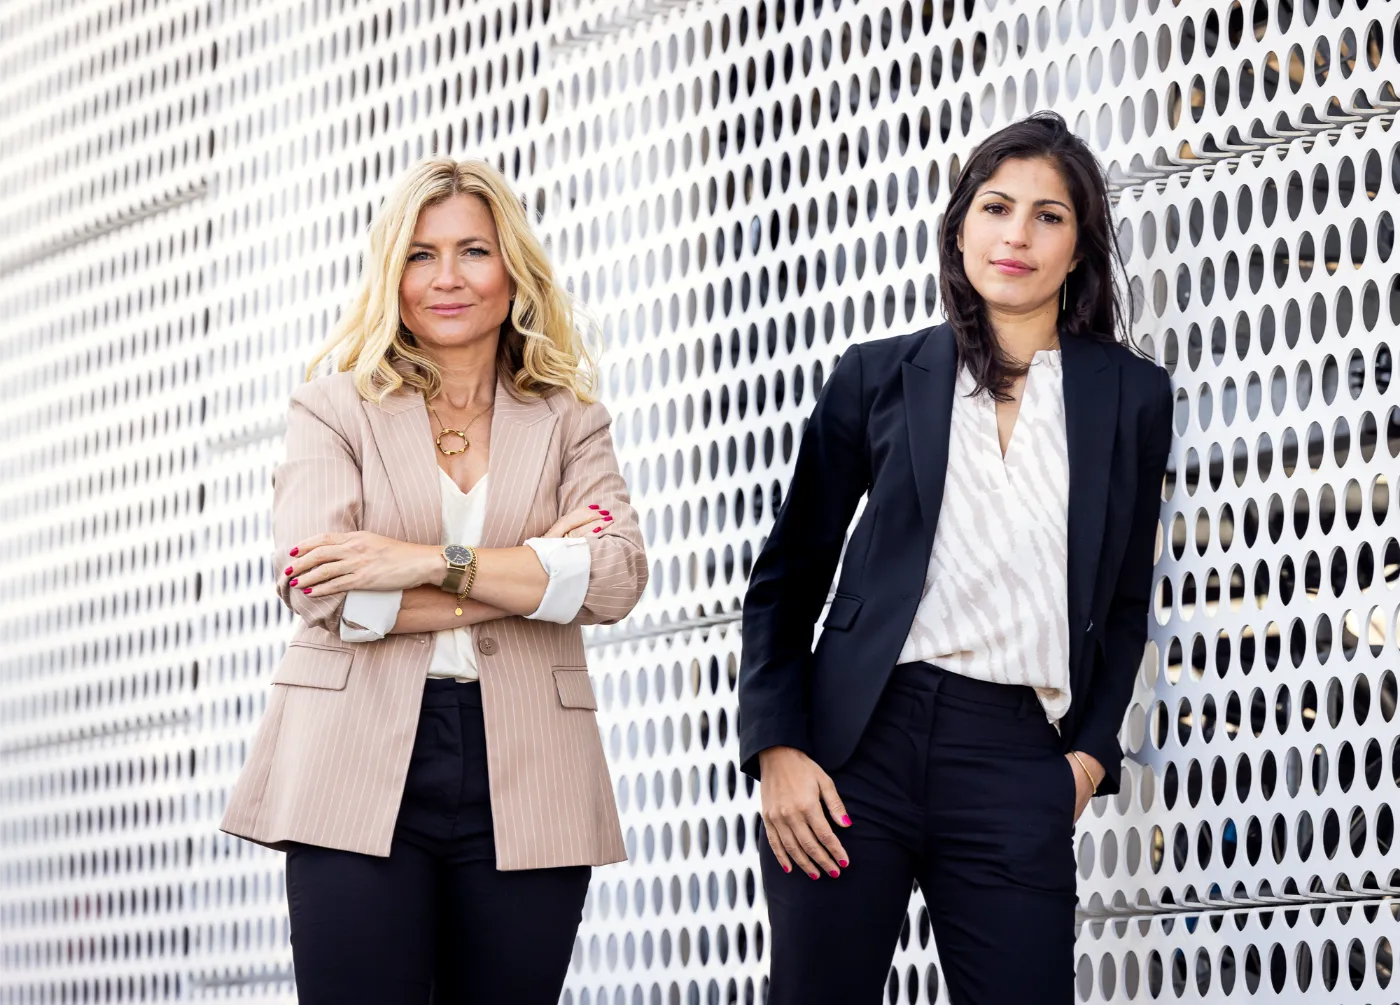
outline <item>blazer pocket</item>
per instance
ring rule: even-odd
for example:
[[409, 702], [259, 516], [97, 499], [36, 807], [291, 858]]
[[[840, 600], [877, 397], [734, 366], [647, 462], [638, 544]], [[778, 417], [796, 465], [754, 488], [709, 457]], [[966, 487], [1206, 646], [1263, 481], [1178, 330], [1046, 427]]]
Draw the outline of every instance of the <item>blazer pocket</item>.
[[588, 669], [584, 667], [557, 667], [552, 670], [561, 706], [597, 710], [597, 704]]
[[848, 629], [853, 622], [863, 602], [862, 598], [852, 595], [839, 593], [834, 595], [826, 617], [823, 622], [823, 627], [841, 630]]
[[288, 647], [279, 666], [271, 678], [271, 683], [335, 690], [344, 690], [354, 655], [353, 650], [335, 648], [306, 643], [293, 642]]

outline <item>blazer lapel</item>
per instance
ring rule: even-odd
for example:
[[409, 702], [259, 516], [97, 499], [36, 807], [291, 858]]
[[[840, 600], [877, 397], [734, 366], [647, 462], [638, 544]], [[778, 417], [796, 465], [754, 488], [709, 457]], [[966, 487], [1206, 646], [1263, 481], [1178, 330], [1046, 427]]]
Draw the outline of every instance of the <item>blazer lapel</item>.
[[956, 346], [950, 323], [944, 322], [930, 331], [914, 358], [902, 363], [903, 396], [913, 480], [919, 503], [924, 533], [923, 552], [925, 559], [932, 547], [943, 495], [948, 457], [951, 415], [956, 376]]
[[490, 481], [488, 489], [481, 546], [489, 548], [516, 546], [521, 543], [521, 532], [540, 484], [540, 475], [549, 447], [557, 416], [542, 398], [516, 398], [513, 388], [498, 376], [491, 431]]
[[[543, 399], [516, 398], [512, 388], [498, 376], [492, 413], [490, 474], [482, 539], [471, 543], [486, 547], [516, 546], [537, 488], [557, 416]], [[404, 539], [417, 544], [441, 544], [441, 492], [433, 436], [422, 393], [403, 387], [386, 397], [382, 405], [362, 402], [388, 476], [403, 525]]]
[[1112, 454], [1118, 422], [1119, 372], [1102, 345], [1092, 340], [1072, 336], [1061, 339], [1062, 380], [1069, 467], [1067, 580], [1071, 639], [1076, 641], [1087, 628], [1099, 555], [1104, 533]]
[[416, 389], [402, 387], [386, 397], [381, 405], [362, 400], [376, 446], [379, 451], [400, 515], [404, 539], [412, 543], [437, 545], [441, 543], [441, 497], [433, 436], [422, 394]]

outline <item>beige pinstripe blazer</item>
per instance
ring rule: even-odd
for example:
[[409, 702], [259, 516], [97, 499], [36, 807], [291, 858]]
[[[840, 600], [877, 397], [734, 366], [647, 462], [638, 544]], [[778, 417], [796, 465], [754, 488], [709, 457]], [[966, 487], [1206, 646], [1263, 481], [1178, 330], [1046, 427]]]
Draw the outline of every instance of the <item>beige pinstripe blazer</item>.
[[[491, 436], [490, 485], [481, 547], [509, 547], [542, 533], [565, 511], [596, 501], [614, 517], [600, 534], [589, 534], [591, 577], [582, 610], [570, 625], [510, 617], [475, 625], [498, 868], [505, 870], [616, 862], [626, 859], [579, 625], [616, 622], [633, 610], [649, 579], [642, 535], [612, 448], [609, 413], [603, 404], [581, 405], [566, 389], [553, 390], [540, 399], [522, 401], [498, 377]], [[400, 634], [361, 644], [340, 641], [338, 622], [345, 595], [315, 598], [292, 588], [281, 597], [302, 619], [272, 679], [267, 708], [219, 828], [276, 849], [288, 840], [387, 856], [407, 772], [433, 638], [431, 633]], [[363, 530], [424, 545], [441, 543], [440, 488], [429, 419], [421, 394], [401, 388], [376, 405], [361, 399], [348, 372], [317, 378], [298, 387], [291, 396], [284, 461], [274, 473], [273, 533], [278, 564], [296, 542], [318, 533]]]

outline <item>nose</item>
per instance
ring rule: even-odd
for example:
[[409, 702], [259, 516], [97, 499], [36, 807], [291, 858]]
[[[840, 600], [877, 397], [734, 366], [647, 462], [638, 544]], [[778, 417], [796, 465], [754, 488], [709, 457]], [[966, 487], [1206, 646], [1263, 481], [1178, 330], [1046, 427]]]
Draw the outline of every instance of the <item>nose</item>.
[[434, 271], [433, 282], [436, 287], [451, 289], [461, 285], [462, 274], [459, 262], [455, 256], [450, 255], [441, 257], [438, 268]]
[[1004, 237], [1007, 243], [1019, 247], [1026, 246], [1026, 232], [1028, 221], [1019, 216], [1014, 216], [1007, 221]]

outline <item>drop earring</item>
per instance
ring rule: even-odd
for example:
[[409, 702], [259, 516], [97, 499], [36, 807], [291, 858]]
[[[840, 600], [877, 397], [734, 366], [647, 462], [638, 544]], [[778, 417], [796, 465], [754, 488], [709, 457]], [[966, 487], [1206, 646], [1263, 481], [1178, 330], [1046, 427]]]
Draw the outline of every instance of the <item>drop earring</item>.
[[1061, 309], [1064, 310], [1066, 306], [1067, 298], [1067, 276], [1066, 279], [1062, 284], [1062, 296]]

